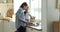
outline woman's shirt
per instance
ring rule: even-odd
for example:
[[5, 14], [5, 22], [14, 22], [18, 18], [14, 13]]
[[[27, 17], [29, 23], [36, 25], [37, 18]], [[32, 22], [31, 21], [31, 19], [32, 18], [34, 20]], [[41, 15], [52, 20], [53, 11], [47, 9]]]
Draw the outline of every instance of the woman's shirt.
[[22, 26], [25, 27], [27, 25], [22, 22], [23, 21], [18, 20], [19, 18], [25, 20], [24, 11], [21, 7], [20, 10], [19, 8], [16, 14], [16, 27], [17, 29]]

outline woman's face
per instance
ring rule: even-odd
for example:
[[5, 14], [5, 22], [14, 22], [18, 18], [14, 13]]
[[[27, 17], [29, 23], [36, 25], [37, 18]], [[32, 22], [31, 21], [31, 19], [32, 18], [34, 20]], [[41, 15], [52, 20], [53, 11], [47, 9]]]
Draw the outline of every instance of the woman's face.
[[28, 9], [30, 8], [26, 7], [25, 12], [28, 12]]
[[27, 10], [27, 7], [29, 6], [24, 6], [23, 9], [26, 10]]

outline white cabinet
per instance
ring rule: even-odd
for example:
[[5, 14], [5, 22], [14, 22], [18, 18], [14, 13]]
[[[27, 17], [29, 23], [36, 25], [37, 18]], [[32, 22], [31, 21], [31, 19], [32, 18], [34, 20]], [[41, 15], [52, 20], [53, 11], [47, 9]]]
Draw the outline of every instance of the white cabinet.
[[32, 32], [31, 28], [26, 27], [26, 32]]
[[43, 32], [41, 31], [40, 31], [27, 27], [26, 28], [26, 32]]
[[0, 20], [0, 32], [14, 32], [16, 30], [15, 27], [15, 22], [11, 21], [8, 22], [7, 20]]
[[0, 20], [0, 32], [3, 32], [3, 20]]
[[[4, 32], [9, 32], [9, 22], [4, 20]], [[11, 28], [10, 27], [10, 29], [11, 29]]]
[[9, 21], [9, 22], [5, 20], [4, 21], [4, 32], [14, 32], [15, 30], [15, 23], [13, 21]]

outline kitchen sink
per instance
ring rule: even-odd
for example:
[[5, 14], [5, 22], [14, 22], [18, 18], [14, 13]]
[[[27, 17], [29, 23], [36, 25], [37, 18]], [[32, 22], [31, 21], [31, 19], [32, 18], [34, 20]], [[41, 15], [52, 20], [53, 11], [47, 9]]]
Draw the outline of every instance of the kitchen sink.
[[31, 26], [36, 26], [34, 27], [41, 25], [38, 23], [31, 23]]

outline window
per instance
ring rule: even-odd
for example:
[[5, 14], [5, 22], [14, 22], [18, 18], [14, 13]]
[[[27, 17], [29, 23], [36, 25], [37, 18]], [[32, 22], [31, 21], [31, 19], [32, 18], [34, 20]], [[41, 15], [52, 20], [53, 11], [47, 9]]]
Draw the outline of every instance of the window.
[[[39, 20], [35, 22], [37, 22], [41, 24], [41, 4], [41, 0], [14, 0], [14, 13], [16, 13], [20, 6], [23, 2], [27, 2], [29, 7], [29, 11], [31, 15], [35, 17], [36, 20]], [[41, 25], [38, 27], [40, 30], [41, 26]]]
[[19, 8], [19, 7], [23, 2], [27, 2], [29, 6], [30, 10], [29, 9], [30, 14], [36, 18], [37, 19], [41, 20], [41, 0], [15, 0], [14, 3], [15, 6], [14, 7], [15, 14]]
[[41, 20], [41, 0], [31, 0], [31, 4], [30, 8], [31, 6], [31, 11], [30, 11], [32, 16], [33, 16], [37, 19]]
[[14, 0], [14, 12], [16, 13], [20, 6], [23, 2], [27, 2], [29, 6], [29, 0]]

